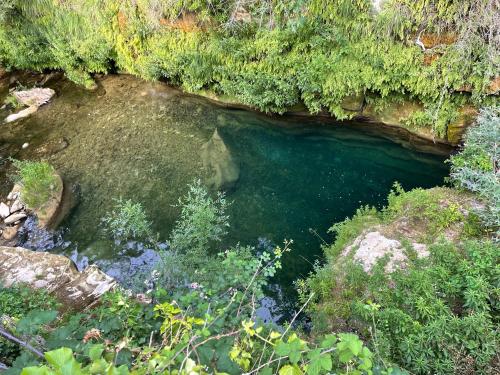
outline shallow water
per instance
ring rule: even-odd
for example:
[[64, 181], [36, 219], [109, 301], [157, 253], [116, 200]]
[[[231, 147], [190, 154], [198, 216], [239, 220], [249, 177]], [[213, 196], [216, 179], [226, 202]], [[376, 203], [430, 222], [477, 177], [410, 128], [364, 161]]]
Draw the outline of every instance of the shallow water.
[[[180, 196], [186, 192], [186, 186], [196, 178], [208, 181], [212, 172], [202, 162], [201, 150], [217, 128], [240, 169], [240, 177], [234, 188], [229, 191], [231, 227], [224, 246], [240, 243], [263, 247], [273, 244], [281, 244], [285, 238], [294, 240], [293, 251], [283, 259], [283, 268], [274, 281], [286, 300], [294, 300], [293, 280], [308, 275], [315, 261], [321, 261], [321, 238], [328, 242], [332, 240], [326, 231], [332, 224], [352, 215], [360, 205], [382, 206], [393, 183], [398, 180], [405, 189], [434, 186], [442, 183], [447, 171], [443, 157], [413, 151], [389, 140], [371, 135], [355, 126], [343, 126], [303, 120], [273, 119], [252, 112], [226, 109], [212, 104], [202, 99], [185, 95], [160, 83], [145, 82], [129, 76], [109, 76], [102, 79], [97, 92], [88, 92], [64, 80], [51, 83], [59, 95], [30, 118], [15, 123], [0, 125], [0, 156], [27, 159], [46, 158], [62, 173], [68, 185], [77, 185], [80, 193], [80, 202], [63, 224], [64, 231], [55, 238], [53, 251], [71, 255], [82, 265], [95, 260], [108, 272], [122, 279], [129, 279], [135, 270], [154, 261], [155, 254], [132, 243], [118, 253], [115, 246], [103, 236], [100, 220], [112, 206], [114, 198], [121, 197], [142, 203], [164, 241], [178, 216], [179, 208], [174, 206]], [[6, 179], [8, 162], [0, 165], [0, 193], [5, 194], [10, 187]], [[29, 142], [29, 147], [23, 151], [21, 144]]]

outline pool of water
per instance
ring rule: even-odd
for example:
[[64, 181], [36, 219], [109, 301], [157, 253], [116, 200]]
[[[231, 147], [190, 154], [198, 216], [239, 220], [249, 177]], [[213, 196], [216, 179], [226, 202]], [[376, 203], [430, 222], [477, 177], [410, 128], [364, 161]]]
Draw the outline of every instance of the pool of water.
[[[216, 128], [234, 164], [239, 168], [239, 179], [229, 191], [231, 227], [223, 246], [239, 243], [260, 248], [293, 239], [293, 250], [283, 258], [283, 268], [276, 277], [270, 296], [282, 295], [288, 302], [294, 298], [293, 281], [308, 275], [315, 261], [321, 261], [321, 242], [333, 240], [326, 231], [332, 224], [352, 215], [360, 205], [383, 206], [392, 185], [397, 181], [406, 189], [439, 185], [448, 171], [443, 156], [421, 153], [384, 138], [372, 135], [360, 126], [335, 124], [302, 119], [272, 118], [248, 111], [226, 109], [199, 98], [186, 95], [161, 83], [150, 83], [128, 76], [108, 76], [100, 80], [100, 89], [91, 93], [63, 80], [56, 80], [51, 84], [57, 91], [57, 97], [31, 117], [11, 124], [0, 124], [0, 157], [13, 157], [23, 159], [47, 159], [60, 171], [68, 185], [77, 186], [80, 196], [79, 203], [62, 225], [59, 241], [52, 250], [70, 255], [81, 264], [96, 262], [112, 275], [126, 280], [138, 268], [149, 264], [156, 258], [149, 250], [134, 246], [119, 251], [102, 233], [101, 219], [112, 207], [114, 198], [122, 197], [142, 203], [162, 240], [166, 240], [179, 214], [176, 200], [186, 192], [187, 185], [195, 179], [210, 181], [212, 172], [202, 158], [204, 146], [212, 137]], [[8, 162], [0, 165], [0, 193], [6, 194], [11, 186], [5, 176], [9, 173]], [[22, 149], [22, 143], [30, 143], [26, 149]]]

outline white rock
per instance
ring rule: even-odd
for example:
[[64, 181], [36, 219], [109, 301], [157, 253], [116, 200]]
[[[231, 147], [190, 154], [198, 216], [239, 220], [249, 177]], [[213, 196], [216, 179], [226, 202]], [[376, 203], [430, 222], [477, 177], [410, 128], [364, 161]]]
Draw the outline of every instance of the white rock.
[[[370, 272], [379, 259], [385, 256], [389, 257], [388, 262], [385, 267], [385, 272], [390, 273], [400, 267], [404, 267], [407, 257], [405, 253], [404, 248], [400, 241], [392, 239], [386, 237], [377, 231], [363, 233], [355, 239], [353, 243], [345, 248], [342, 254], [344, 256], [353, 255], [353, 259], [361, 264], [365, 272]], [[418, 257], [428, 257], [429, 253], [425, 244], [413, 243], [412, 246], [416, 252]]]
[[22, 149], [27, 149], [25, 148], [29, 147], [29, 143], [25, 143], [22, 145]]
[[9, 115], [5, 120], [6, 124], [17, 120], [23, 118], [27, 117], [38, 110], [39, 107], [35, 106], [31, 106], [25, 109], [24, 109], [17, 113]]
[[4, 219], [5, 224], [10, 224], [14, 223], [19, 220], [26, 218], [28, 216], [24, 213], [18, 213], [11, 215]]
[[24, 207], [20, 201], [18, 200], [20, 199], [16, 199], [12, 205], [10, 209], [10, 213], [14, 213], [23, 209]]
[[4, 202], [0, 203], [0, 216], [3, 220], [4, 219], [10, 215], [10, 210], [8, 206], [4, 203], [2, 203]]

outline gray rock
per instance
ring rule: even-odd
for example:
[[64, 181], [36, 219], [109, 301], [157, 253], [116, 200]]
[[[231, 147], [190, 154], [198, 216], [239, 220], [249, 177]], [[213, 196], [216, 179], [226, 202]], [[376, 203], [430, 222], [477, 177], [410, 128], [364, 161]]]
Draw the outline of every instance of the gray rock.
[[102, 295], [116, 286], [116, 281], [102, 272], [96, 266], [91, 266], [82, 272], [78, 272], [73, 262], [65, 256], [42, 252], [37, 252], [18, 247], [0, 247], [0, 284], [9, 287], [16, 284], [25, 284], [32, 288], [42, 288], [52, 294], [62, 302], [64, 309], [81, 310], [96, 300]]
[[8, 225], [11, 224], [15, 223], [16, 221], [21, 220], [27, 217], [27, 215], [26, 214], [21, 212], [22, 213], [16, 213], [11, 215], [4, 219], [4, 223]]
[[10, 210], [8, 206], [4, 203], [0, 203], [0, 218], [4, 219], [10, 215]]
[[19, 211], [23, 209], [25, 209], [24, 208], [23, 204], [18, 200], [20, 199], [16, 199], [13, 204], [12, 204], [10, 209], [10, 213], [14, 213]]

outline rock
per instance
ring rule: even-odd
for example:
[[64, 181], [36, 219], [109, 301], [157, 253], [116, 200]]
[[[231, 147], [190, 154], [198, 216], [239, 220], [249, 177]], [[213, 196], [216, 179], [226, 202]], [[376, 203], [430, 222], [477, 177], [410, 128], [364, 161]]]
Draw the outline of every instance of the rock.
[[4, 219], [10, 215], [10, 210], [8, 206], [4, 203], [2, 203], [4, 202], [0, 203], [0, 218], [3, 219]]
[[12, 224], [18, 221], [26, 218], [28, 216], [24, 213], [17, 213], [13, 214], [4, 219], [4, 223], [8, 225]]
[[31, 106], [15, 114], [12, 114], [8, 116], [5, 120], [6, 124], [17, 120], [23, 118], [27, 117], [38, 110], [38, 106]]
[[96, 301], [101, 295], [115, 287], [116, 282], [93, 265], [80, 274], [73, 262], [64, 256], [43, 252], [37, 252], [18, 247], [0, 247], [0, 284], [9, 287], [16, 284], [25, 284], [33, 288], [42, 288], [52, 294], [62, 302], [65, 309], [79, 310]]
[[64, 190], [64, 186], [63, 181], [60, 175], [56, 173], [55, 175], [56, 181], [52, 194], [48, 201], [40, 207], [33, 210], [33, 212], [38, 219], [38, 223], [39, 227], [43, 228], [54, 229], [57, 224], [61, 221], [60, 218], [61, 206]]
[[408, 101], [388, 103], [382, 110], [378, 110], [373, 104], [368, 104], [363, 108], [362, 115], [366, 117], [371, 121], [378, 122], [393, 126], [404, 127], [403, 122], [413, 114], [424, 109], [421, 104], [408, 100]]
[[12, 204], [10, 209], [10, 213], [14, 213], [23, 209], [25, 209], [24, 208], [23, 204], [18, 200], [20, 199], [16, 199], [13, 204]]
[[2, 236], [5, 240], [9, 241], [15, 238], [18, 232], [19, 228], [19, 226], [14, 226], [10, 227], [5, 227], [3, 230]]
[[32, 88], [32, 89], [20, 91], [14, 91], [12, 94], [16, 99], [19, 103], [29, 107], [33, 106], [37, 107], [37, 108], [46, 103], [55, 95], [55, 91], [49, 88]]
[[116, 281], [97, 268], [95, 265], [91, 265], [82, 272], [78, 274], [76, 278], [65, 284], [56, 290], [54, 294], [57, 299], [67, 306], [71, 306], [72, 309], [77, 310], [81, 310], [96, 300], [105, 293], [116, 286]]
[[[388, 256], [388, 262], [385, 267], [386, 273], [391, 273], [399, 267], [403, 267], [407, 259], [402, 245], [400, 241], [392, 239], [386, 237], [378, 231], [372, 231], [363, 233], [354, 240], [352, 244], [346, 247], [342, 253], [342, 257], [352, 256], [354, 260], [360, 263], [366, 272], [370, 272], [379, 259]], [[417, 257], [427, 257], [429, 254], [426, 245], [418, 243], [412, 243], [413, 248], [417, 253]]]
[[451, 144], [456, 145], [461, 141], [462, 137], [466, 130], [475, 120], [478, 114], [478, 111], [475, 107], [467, 105], [459, 109], [459, 116], [452, 123], [448, 124], [447, 131], [447, 139]]
[[239, 178], [239, 167], [232, 156], [227, 146], [221, 137], [217, 129], [216, 128], [210, 140], [202, 146], [201, 156], [205, 167], [212, 171], [213, 175], [208, 181], [209, 185], [217, 190], [228, 190], [234, 187]]
[[364, 101], [364, 94], [360, 93], [361, 94], [353, 95], [344, 98], [341, 103], [341, 106], [344, 110], [352, 112], [359, 112], [363, 109]]
[[22, 149], [25, 149], [29, 147], [29, 143], [25, 143], [22, 145]]

